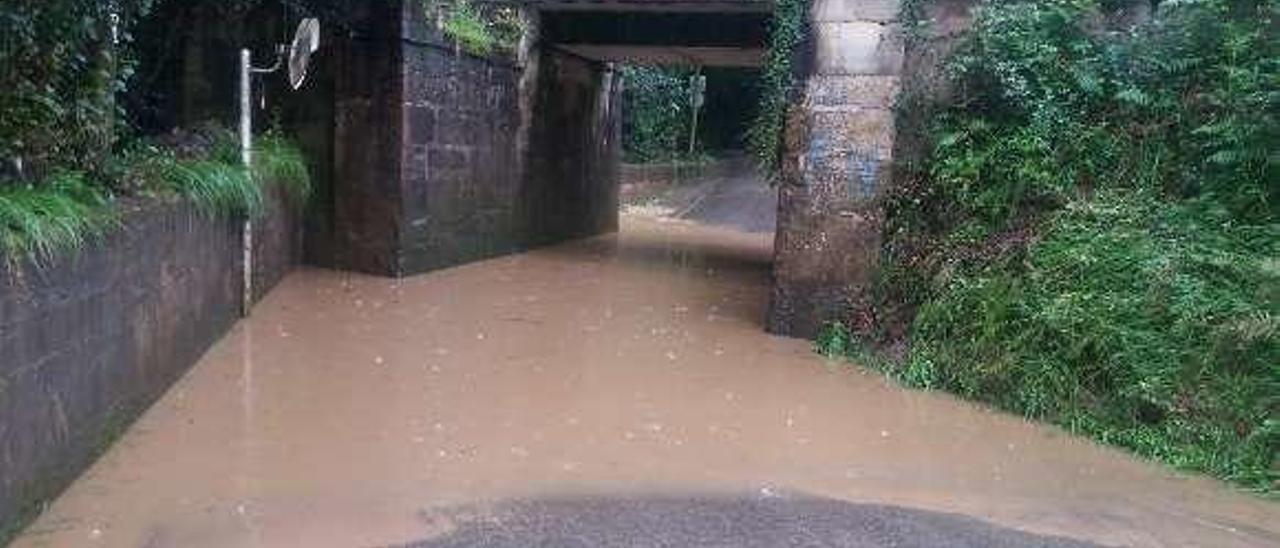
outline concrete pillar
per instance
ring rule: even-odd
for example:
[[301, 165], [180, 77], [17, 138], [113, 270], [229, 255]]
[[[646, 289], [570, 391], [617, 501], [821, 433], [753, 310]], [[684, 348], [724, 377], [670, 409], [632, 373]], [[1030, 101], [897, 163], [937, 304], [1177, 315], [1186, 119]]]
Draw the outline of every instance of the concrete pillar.
[[898, 0], [814, 0], [811, 9], [811, 62], [803, 86], [803, 98], [789, 116], [779, 192], [778, 237], [775, 244], [774, 286], [767, 325], [770, 332], [801, 337], [812, 337], [828, 321], [870, 325], [870, 289], [877, 271], [883, 220], [881, 201], [889, 181], [895, 131], [894, 102], [900, 86], [903, 47]]

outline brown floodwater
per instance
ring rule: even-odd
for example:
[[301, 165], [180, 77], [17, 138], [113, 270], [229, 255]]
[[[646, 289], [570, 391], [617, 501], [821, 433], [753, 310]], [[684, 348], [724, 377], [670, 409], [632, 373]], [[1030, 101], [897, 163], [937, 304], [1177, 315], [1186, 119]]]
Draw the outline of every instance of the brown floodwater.
[[426, 539], [450, 530], [442, 509], [533, 497], [797, 492], [849, 501], [961, 513], [1007, 527], [1112, 544], [1143, 546], [1259, 546], [1280, 544], [1280, 506], [1200, 477], [1179, 474], [1062, 432], [937, 394], [901, 390], [877, 376], [815, 355], [806, 341], [767, 336], [761, 329], [767, 297], [770, 236], [626, 217], [622, 233], [399, 280], [307, 269], [294, 273], [223, 339], [17, 540], [17, 546], [372, 546]]

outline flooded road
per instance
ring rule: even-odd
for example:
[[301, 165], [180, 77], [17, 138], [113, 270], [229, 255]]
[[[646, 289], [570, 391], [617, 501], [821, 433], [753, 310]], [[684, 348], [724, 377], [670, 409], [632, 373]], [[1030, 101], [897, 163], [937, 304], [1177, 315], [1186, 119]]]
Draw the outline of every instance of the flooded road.
[[1004, 528], [1100, 543], [1145, 546], [1260, 546], [1280, 544], [1280, 505], [1238, 493], [1207, 479], [1185, 477], [1063, 433], [935, 394], [899, 390], [877, 376], [820, 359], [805, 341], [772, 337], [761, 332], [769, 276], [770, 236], [629, 217], [622, 233], [396, 281], [306, 268], [293, 274], [218, 344], [18, 539], [16, 546], [375, 546], [445, 539], [492, 516], [508, 500], [738, 497], [756, 501], [805, 495], [846, 502], [960, 514]]

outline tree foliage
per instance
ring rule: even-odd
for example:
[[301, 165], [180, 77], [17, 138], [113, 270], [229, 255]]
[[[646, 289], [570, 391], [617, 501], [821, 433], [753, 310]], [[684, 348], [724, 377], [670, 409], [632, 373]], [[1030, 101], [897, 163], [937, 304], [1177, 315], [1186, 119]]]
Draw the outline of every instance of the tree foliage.
[[0, 6], [0, 79], [0, 110], [4, 120], [0, 127], [0, 157], [10, 174], [36, 179], [53, 171], [57, 166], [71, 164], [98, 167], [117, 139], [118, 108], [114, 98], [126, 85], [133, 71], [128, 50], [133, 25], [148, 12], [154, 0], [9, 0]]
[[690, 100], [691, 91], [690, 77], [693, 73], [690, 68], [637, 65], [623, 65], [621, 72], [624, 84], [623, 150], [627, 161], [639, 163], [670, 160], [684, 156], [687, 152], [690, 119], [692, 106]]

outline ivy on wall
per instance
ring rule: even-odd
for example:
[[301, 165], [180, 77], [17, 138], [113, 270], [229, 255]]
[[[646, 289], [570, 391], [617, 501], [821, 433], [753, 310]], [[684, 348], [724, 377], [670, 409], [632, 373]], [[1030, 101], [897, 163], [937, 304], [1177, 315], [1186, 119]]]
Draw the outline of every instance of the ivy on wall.
[[795, 62], [799, 48], [806, 39], [809, 28], [809, 0], [777, 0], [765, 61], [760, 78], [760, 100], [755, 120], [747, 132], [747, 148], [756, 159], [763, 171], [771, 175], [778, 170], [788, 110], [794, 97], [797, 81]]

